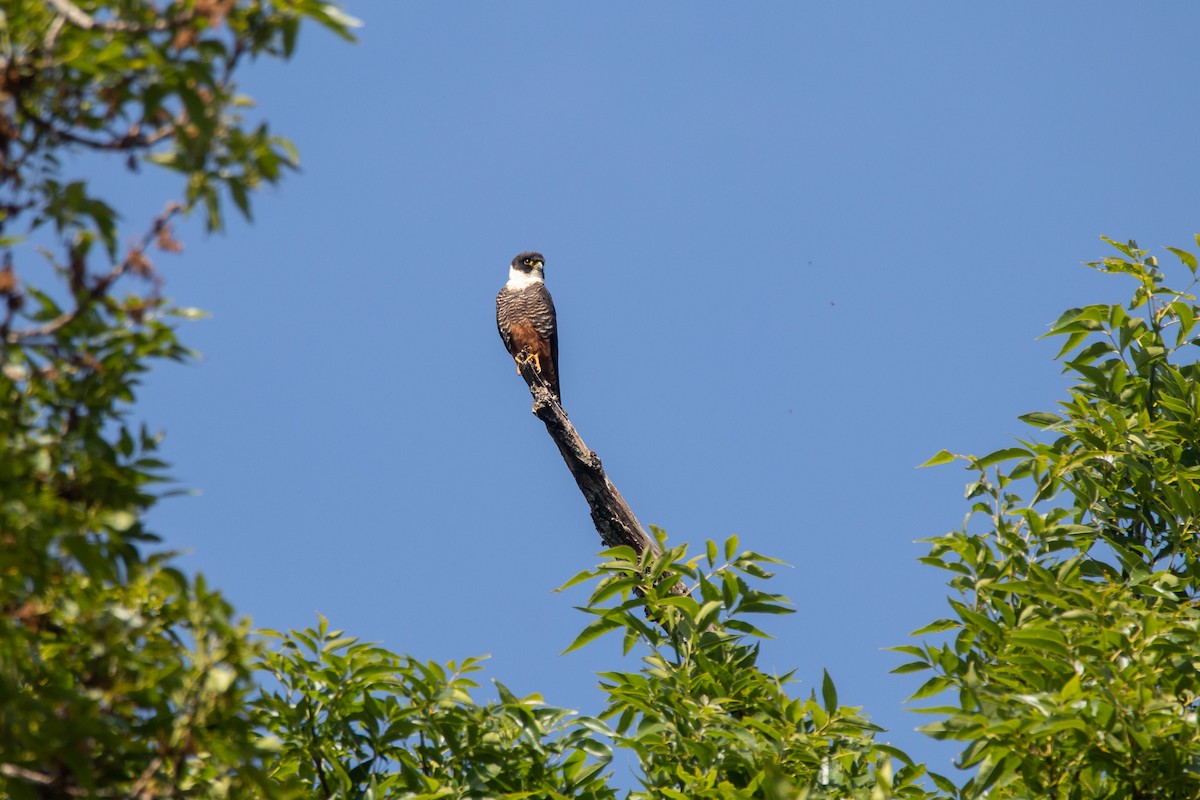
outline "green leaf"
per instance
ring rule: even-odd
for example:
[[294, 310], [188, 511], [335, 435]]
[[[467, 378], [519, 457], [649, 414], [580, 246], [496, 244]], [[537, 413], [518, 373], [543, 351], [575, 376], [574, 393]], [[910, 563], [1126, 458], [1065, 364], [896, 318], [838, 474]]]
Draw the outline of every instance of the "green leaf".
[[696, 626], [701, 629], [716, 623], [719, 613], [723, 607], [723, 601], [719, 600], [713, 600], [707, 602], [700, 607], [694, 618]]
[[330, 639], [324, 642], [320, 651], [324, 654], [332, 653], [342, 649], [358, 641], [357, 637], [341, 636], [336, 638]]
[[1198, 266], [1197, 257], [1193, 254], [1187, 251], [1172, 247], [1166, 247], [1166, 249], [1176, 255], [1183, 264], [1188, 268], [1191, 273], [1195, 274]]
[[1047, 412], [1033, 412], [1021, 415], [1017, 418], [1033, 427], [1042, 428], [1046, 428], [1054, 425], [1058, 425], [1064, 422], [1062, 418], [1054, 414]]
[[888, 651], [902, 653], [920, 658], [925, 658], [925, 652], [922, 648], [915, 645], [900, 645], [884, 649]]
[[893, 674], [906, 674], [931, 669], [932, 665], [925, 661], [909, 662], [893, 669], [889, 672]]
[[823, 704], [825, 709], [828, 714], [832, 715], [838, 710], [838, 700], [835, 686], [827, 670], [823, 670], [822, 688], [821, 686]]
[[1062, 702], [1071, 702], [1082, 695], [1080, 675], [1076, 674], [1070, 678], [1060, 691], [1059, 697]]
[[943, 632], [961, 627], [961, 623], [957, 620], [942, 618], [912, 632], [910, 636], [919, 636]]
[[[1055, 359], [1060, 359], [1065, 355], [1075, 349], [1080, 343], [1086, 339], [1089, 334], [1089, 331], [1070, 331], [1067, 339], [1055, 356]], [[1057, 332], [1052, 332], [1046, 335], [1053, 335]]]
[[1043, 629], [1020, 629], [1009, 631], [1006, 637], [1011, 644], [1031, 649], [1036, 651], [1047, 652], [1064, 657], [1069, 654], [1063, 634], [1058, 630], [1042, 628]]
[[922, 468], [942, 465], [954, 461], [958, 456], [948, 451], [943, 449], [917, 467]]
[[1097, 358], [1103, 355], [1114, 352], [1116, 350], [1110, 342], [1101, 340], [1094, 342], [1078, 352], [1073, 359], [1067, 362], [1073, 367], [1078, 369], [1081, 365], [1089, 364]]
[[768, 639], [774, 638], [755, 626], [742, 620], [736, 619], [727, 619], [724, 623], [724, 628], [746, 634], [757, 638]]
[[559, 593], [586, 581], [597, 577], [597, 573], [594, 570], [589, 569], [581, 571], [553, 591]]
[[739, 538], [736, 534], [730, 536], [726, 541], [724, 551], [726, 561], [732, 561], [735, 557], [737, 553], [739, 545]]
[[937, 788], [949, 797], [956, 797], [960, 794], [958, 788], [954, 782], [938, 773], [928, 772], [928, 776]]
[[939, 694], [951, 686], [950, 680], [942, 676], [936, 675], [929, 679], [912, 695], [908, 699], [909, 702], [915, 701]]
[[242, 215], [247, 221], [252, 221], [253, 219], [249, 198], [249, 193], [245, 181], [236, 178], [232, 178], [227, 181], [226, 185], [235, 204]]
[[1032, 454], [1028, 449], [1021, 447], [1011, 447], [998, 450], [977, 459], [973, 460], [972, 467], [979, 469], [983, 469], [1005, 461], [1021, 458], [1029, 458]]
[[580, 648], [607, 633], [622, 627], [622, 622], [617, 619], [602, 617], [587, 626], [563, 652], [564, 655]]
[[[902, 750], [896, 747], [889, 745], [876, 743], [874, 749], [900, 761], [906, 765], [912, 766], [914, 762], [910, 756]], [[919, 768], [923, 770], [924, 766]]]
[[1100, 236], [1103, 241], [1119, 251], [1130, 260], [1137, 260], [1140, 255], [1135, 242], [1131, 240], [1128, 244], [1118, 242], [1105, 236]]

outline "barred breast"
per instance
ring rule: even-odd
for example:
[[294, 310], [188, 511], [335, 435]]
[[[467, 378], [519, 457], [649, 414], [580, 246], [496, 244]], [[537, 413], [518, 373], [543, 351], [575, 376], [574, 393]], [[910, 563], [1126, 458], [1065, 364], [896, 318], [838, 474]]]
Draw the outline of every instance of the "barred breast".
[[523, 350], [529, 354], [538, 356], [542, 377], [547, 381], [555, 395], [561, 398], [558, 379], [558, 347], [555, 310], [552, 299], [544, 284], [540, 283], [517, 290], [506, 287], [497, 295], [497, 322], [498, 330], [507, 350], [515, 359]]

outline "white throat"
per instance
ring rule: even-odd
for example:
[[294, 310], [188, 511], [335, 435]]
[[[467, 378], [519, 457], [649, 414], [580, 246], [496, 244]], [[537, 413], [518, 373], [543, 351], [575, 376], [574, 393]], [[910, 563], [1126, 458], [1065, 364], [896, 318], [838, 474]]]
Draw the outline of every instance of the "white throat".
[[513, 290], [521, 290], [537, 284], [544, 283], [544, 276], [541, 270], [533, 270], [527, 273], [510, 266], [509, 276], [506, 287]]

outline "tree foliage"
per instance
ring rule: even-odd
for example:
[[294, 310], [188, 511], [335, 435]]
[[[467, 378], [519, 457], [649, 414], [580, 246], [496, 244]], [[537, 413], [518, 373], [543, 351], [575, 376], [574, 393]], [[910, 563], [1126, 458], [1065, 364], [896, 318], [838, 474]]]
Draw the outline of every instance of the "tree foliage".
[[[1184, 291], [1168, 288], [1155, 258], [1135, 245], [1109, 241], [1119, 254], [1089, 265], [1102, 273], [1133, 280], [1133, 295], [1127, 304], [1098, 304], [1066, 311], [1046, 334], [1064, 340], [1058, 356], [1076, 382], [1056, 412], [1030, 413], [1021, 418], [1044, 435], [982, 457], [959, 456], [978, 476], [968, 489], [972, 512], [961, 530], [933, 539], [925, 562], [953, 573], [952, 615], [915, 633], [946, 633], [944, 641], [896, 648], [917, 658], [902, 671], [933, 670], [916, 698], [948, 697], [957, 704], [926, 709], [939, 719], [924, 728], [931, 736], [966, 742], [960, 765], [979, 769], [963, 790], [965, 797], [1181, 798], [1200, 797], [1200, 729], [1196, 718], [1200, 689], [1200, 455], [1200, 366], [1197, 361], [1196, 255], [1171, 248], [1190, 278]], [[943, 451], [930, 462], [943, 463], [957, 458]]]
[[[919, 630], [899, 671], [932, 673], [915, 698], [936, 701], [928, 734], [964, 743], [960, 763], [971, 775], [961, 787], [876, 739], [879, 730], [856, 708], [843, 706], [828, 674], [808, 698], [790, 695], [792, 675], [768, 675], [758, 665], [759, 617], [790, 612], [786, 599], [765, 589], [774, 560], [740, 548], [736, 537], [694, 555], [681, 545], [641, 559], [621, 547], [565, 585], [589, 584], [585, 626], [568, 650], [618, 638], [631, 666], [599, 674], [605, 707], [593, 718], [494, 685], [489, 701], [478, 698], [478, 658], [441, 665], [393, 653], [318, 623], [313, 629], [255, 633], [201, 577], [180, 573], [145, 524], [145, 513], [167, 493], [158, 436], [131, 416], [140, 379], [157, 361], [187, 358], [175, 324], [194, 313], [165, 301], [153, 257], [181, 249], [171, 226], [179, 215], [199, 211], [210, 229], [220, 228], [229, 203], [248, 217], [253, 189], [276, 181], [297, 161], [292, 147], [252, 114], [234, 79], [254, 59], [290, 57], [306, 23], [349, 37], [353, 21], [329, 4], [306, 0], [0, 0], [0, 648], [0, 798], [46, 797], [647, 798], [1189, 798], [1200, 796], [1200, 728], [1197, 724], [1200, 562], [1200, 413], [1195, 254], [1171, 249], [1192, 281], [1182, 292], [1167, 288], [1156, 260], [1130, 242], [1093, 268], [1134, 281], [1130, 302], [1073, 309], [1053, 324], [1065, 370], [1077, 381], [1057, 410], [1024, 415], [1036, 435], [983, 457], [938, 454], [930, 465], [962, 459], [973, 472], [970, 515], [960, 530], [932, 539], [925, 562], [951, 573], [951, 615]], [[157, 167], [180, 177], [179, 196], [153, 218], [126, 225], [112, 202], [78, 171], [84, 155], [117, 157], [132, 171]], [[636, 765], [637, 786], [619, 790], [613, 777], [619, 754]]]
[[269, 771], [274, 779], [299, 782], [322, 797], [526, 797], [532, 792], [544, 797], [610, 798], [600, 771], [612, 752], [592, 735], [597, 723], [545, 705], [539, 696], [517, 697], [497, 682], [499, 700], [480, 705], [471, 696], [477, 685], [470, 676], [482, 669], [477, 658], [442, 665], [395, 654], [330, 630], [323, 617], [317, 628], [283, 634], [268, 632], [279, 648], [265, 653], [261, 665], [279, 684], [257, 700], [261, 722], [277, 754]]
[[[925, 772], [898, 750], [873, 740], [878, 729], [852, 708], [840, 707], [832, 679], [825, 675], [821, 697], [793, 698], [786, 691], [792, 676], [772, 676], [758, 669], [756, 637], [765, 636], [747, 617], [790, 612], [785, 600], [751, 584], [772, 577], [765, 569], [774, 560], [738, 549], [736, 536], [720, 547], [710, 542], [703, 556], [689, 556], [682, 545], [639, 561], [629, 547], [612, 549], [602, 564], [573, 578], [563, 588], [587, 581], [594, 587], [584, 611], [593, 618], [567, 650], [580, 648], [609, 633], [620, 633], [625, 654], [640, 653], [640, 668], [599, 674], [608, 704], [596, 719], [543, 705], [539, 696], [519, 698], [497, 683], [498, 700], [478, 705], [471, 695], [477, 659], [443, 665], [402, 657], [328, 630], [324, 619], [316, 629], [271, 635], [282, 645], [263, 660], [281, 688], [265, 692], [257, 704], [279, 755], [270, 770], [274, 777], [297, 779], [322, 796], [359, 797], [616, 798], [610, 767], [614, 751], [626, 751], [638, 764], [641, 786], [626, 795], [633, 798], [932, 798], [920, 784]], [[671, 591], [676, 579], [695, 585], [690, 596]]]
[[[275, 788], [263, 770], [264, 751], [248, 704], [256, 645], [219, 594], [172, 567], [166, 554], [146, 552], [154, 540], [142, 517], [160, 496], [165, 464], [156, 457], [160, 437], [128, 419], [140, 377], [156, 360], [185, 358], [173, 322], [189, 313], [165, 302], [150, 252], [179, 250], [170, 220], [194, 207], [203, 208], [209, 228], [220, 227], [223, 196], [247, 214], [249, 190], [278, 179], [295, 158], [288, 144], [238, 115], [250, 101], [238, 95], [234, 79], [240, 66], [258, 57], [288, 57], [306, 19], [347, 35], [349, 22], [332, 6], [310, 0], [177, 0], [162, 7], [143, 0], [3, 0], [0, 7], [0, 450], [0, 795], [17, 798], [79, 796], [242, 796]], [[180, 174], [183, 194], [154, 219], [136, 223], [141, 235], [126, 249], [118, 245], [126, 231], [114, 205], [79, 175], [80, 155], [101, 153], [124, 159], [131, 171], [151, 163]]]
[[[612, 723], [616, 744], [636, 755], [644, 791], [633, 796], [652, 798], [932, 797], [919, 783], [926, 771], [900, 751], [873, 739], [880, 730], [853, 708], [841, 706], [831, 677], [824, 675], [820, 697], [794, 698], [786, 692], [793, 675], [770, 676], [758, 667], [758, 643], [766, 634], [748, 619], [751, 615], [792, 613], [786, 599], [754, 585], [774, 577], [767, 569], [778, 560], [741, 550], [736, 535], [720, 546], [710, 541], [702, 555], [689, 555], [686, 546], [665, 547], [662, 557], [639, 564], [629, 548], [617, 548], [597, 570], [582, 573], [566, 585], [588, 579], [597, 583], [584, 610], [596, 618], [572, 644], [573, 649], [613, 630], [621, 634], [623, 652], [643, 651], [641, 670], [600, 673], [601, 687], [609, 697], [601, 718]], [[675, 580], [683, 580], [692, 590], [684, 596], [671, 591]], [[893, 758], [902, 764], [894, 773]]]

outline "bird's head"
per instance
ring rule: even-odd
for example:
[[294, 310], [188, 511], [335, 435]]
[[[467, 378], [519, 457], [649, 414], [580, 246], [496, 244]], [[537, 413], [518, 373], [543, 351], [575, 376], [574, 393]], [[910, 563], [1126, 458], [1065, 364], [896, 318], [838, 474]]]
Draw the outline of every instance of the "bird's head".
[[544, 258], [541, 253], [528, 251], [521, 253], [514, 257], [510, 266], [514, 271], [526, 274], [539, 274], [543, 272], [544, 266]]

